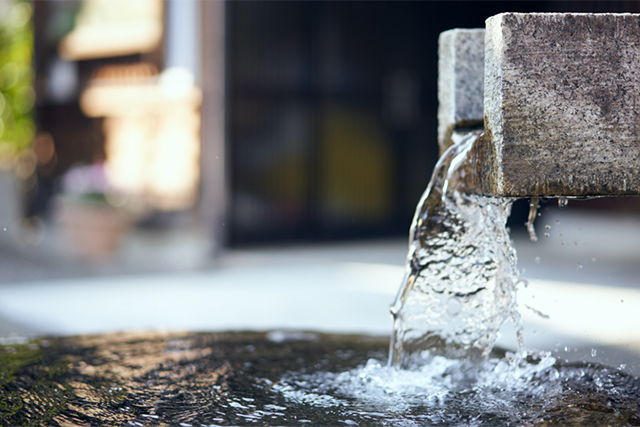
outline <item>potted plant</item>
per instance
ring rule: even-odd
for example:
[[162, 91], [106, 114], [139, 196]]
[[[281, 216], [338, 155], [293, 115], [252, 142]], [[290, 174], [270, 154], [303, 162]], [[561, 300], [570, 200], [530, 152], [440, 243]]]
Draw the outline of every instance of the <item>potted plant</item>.
[[135, 217], [134, 213], [127, 208], [127, 198], [113, 190], [110, 186], [105, 173], [103, 163], [71, 167], [61, 178], [61, 193], [54, 202], [54, 221], [60, 233], [67, 252], [88, 259], [102, 259], [110, 257], [117, 250], [123, 235], [133, 224]]

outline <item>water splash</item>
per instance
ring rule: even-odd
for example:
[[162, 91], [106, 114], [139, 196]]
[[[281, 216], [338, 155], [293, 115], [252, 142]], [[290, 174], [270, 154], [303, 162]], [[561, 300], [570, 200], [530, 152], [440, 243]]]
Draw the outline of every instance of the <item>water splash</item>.
[[519, 315], [515, 307], [515, 294], [517, 281], [516, 256], [505, 227], [512, 201], [508, 199], [474, 195], [464, 191], [467, 159], [473, 143], [480, 136], [478, 131], [467, 134], [454, 134], [454, 145], [445, 153], [437, 164], [430, 183], [420, 201], [411, 228], [409, 250], [405, 277], [391, 310], [394, 317], [394, 326], [389, 363], [395, 367], [409, 368], [420, 364], [425, 351], [432, 355], [441, 355], [453, 358], [479, 359], [487, 355], [496, 341], [499, 327], [510, 317], [519, 327]]
[[638, 379], [622, 374], [619, 370], [592, 364], [565, 364], [556, 360], [548, 353], [523, 352], [473, 363], [467, 360], [449, 359], [442, 356], [431, 357], [429, 363], [410, 371], [386, 366], [378, 360], [372, 358], [364, 365], [347, 372], [288, 373], [272, 389], [285, 397], [290, 405], [311, 406], [322, 409], [327, 413], [339, 413], [342, 419], [356, 420], [360, 425], [459, 426], [545, 425], [550, 426], [583, 425], [635, 425], [640, 404], [634, 397], [640, 383]]
[[[548, 353], [514, 354], [509, 353], [503, 358], [491, 358], [478, 363], [459, 359], [451, 359], [441, 356], [431, 356], [429, 362], [414, 370], [399, 370], [388, 366], [376, 359], [369, 359], [366, 364], [355, 369], [339, 373], [319, 372], [308, 374], [292, 372], [284, 376], [274, 389], [283, 394], [290, 400], [302, 403], [307, 402], [319, 406], [329, 407], [350, 405], [345, 399], [357, 399], [389, 412], [396, 413], [410, 410], [411, 408], [429, 406], [433, 408], [449, 406], [457, 393], [470, 393], [493, 389], [511, 393], [531, 387], [533, 378], [555, 366], [556, 359]], [[472, 402], [469, 398], [467, 405], [480, 405], [480, 402]]]

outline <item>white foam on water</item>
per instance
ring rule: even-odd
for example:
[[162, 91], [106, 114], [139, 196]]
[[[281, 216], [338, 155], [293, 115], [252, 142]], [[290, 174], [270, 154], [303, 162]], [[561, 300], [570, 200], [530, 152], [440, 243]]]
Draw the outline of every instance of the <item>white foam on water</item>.
[[[427, 422], [441, 422], [470, 421], [469, 414], [483, 414], [492, 413], [507, 419], [517, 419], [524, 397], [529, 405], [532, 399], [543, 399], [551, 384], [547, 383], [544, 388], [532, 380], [541, 375], [557, 379], [556, 359], [548, 354], [509, 354], [503, 359], [488, 359], [478, 363], [426, 353], [421, 355], [424, 359], [420, 367], [414, 370], [397, 369], [380, 360], [371, 359], [362, 367], [341, 373], [321, 372], [311, 374], [289, 373], [273, 388], [291, 403], [311, 405], [318, 408], [333, 409], [362, 418], [367, 416], [383, 420], [407, 423], [414, 419], [420, 426]], [[527, 357], [535, 359], [534, 363], [525, 361]]]

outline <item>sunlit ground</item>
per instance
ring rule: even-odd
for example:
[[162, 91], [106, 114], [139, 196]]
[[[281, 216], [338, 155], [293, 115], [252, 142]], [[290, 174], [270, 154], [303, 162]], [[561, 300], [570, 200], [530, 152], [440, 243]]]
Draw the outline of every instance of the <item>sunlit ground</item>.
[[[139, 231], [128, 236], [115, 259], [92, 270], [83, 263], [55, 265], [41, 253], [39, 264], [22, 256], [5, 254], [0, 260], [0, 317], [0, 335], [62, 334], [66, 335], [127, 330], [190, 330], [194, 331], [296, 329], [342, 332], [359, 332], [388, 335], [392, 329], [388, 308], [401, 282], [407, 243], [405, 239], [298, 246], [268, 247], [228, 251], [216, 262], [207, 261], [208, 246], [198, 231], [163, 237]], [[525, 233], [514, 235], [520, 266], [529, 284], [521, 286], [519, 297], [524, 325], [525, 347], [554, 351], [561, 358], [599, 361], [640, 375], [640, 262], [640, 219], [630, 216], [549, 209], [536, 223], [539, 240], [531, 243]], [[515, 349], [513, 326], [506, 324], [499, 345]]]

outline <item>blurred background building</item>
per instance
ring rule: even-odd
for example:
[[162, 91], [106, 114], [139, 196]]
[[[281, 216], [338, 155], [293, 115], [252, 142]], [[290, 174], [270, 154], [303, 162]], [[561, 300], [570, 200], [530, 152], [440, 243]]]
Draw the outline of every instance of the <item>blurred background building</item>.
[[[140, 230], [162, 234], [188, 230], [203, 240], [209, 254], [232, 245], [406, 236], [418, 199], [425, 188], [437, 158], [436, 127], [437, 38], [440, 32], [457, 27], [483, 27], [485, 18], [504, 11], [640, 11], [638, 2], [525, 2], [237, 2], [182, 0], [1, 1], [0, 121], [0, 189], [4, 201], [0, 219], [18, 246], [35, 246], [51, 240], [82, 257], [104, 258], [116, 252], [123, 237]], [[634, 197], [603, 204], [606, 208], [638, 211], [640, 205]], [[525, 202], [514, 209], [514, 225], [524, 223]]]

